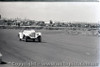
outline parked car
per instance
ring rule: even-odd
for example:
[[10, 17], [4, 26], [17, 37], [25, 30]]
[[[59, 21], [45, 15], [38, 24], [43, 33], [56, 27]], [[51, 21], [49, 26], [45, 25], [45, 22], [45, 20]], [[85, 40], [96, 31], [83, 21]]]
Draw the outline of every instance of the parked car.
[[23, 30], [23, 31], [18, 33], [19, 40], [21, 41], [22, 40], [27, 42], [27, 41], [31, 40], [41, 42], [42, 41], [42, 37], [40, 36], [42, 36], [41, 32], [37, 32], [34, 30]]
[[0, 52], [0, 64], [2, 61], [2, 54]]

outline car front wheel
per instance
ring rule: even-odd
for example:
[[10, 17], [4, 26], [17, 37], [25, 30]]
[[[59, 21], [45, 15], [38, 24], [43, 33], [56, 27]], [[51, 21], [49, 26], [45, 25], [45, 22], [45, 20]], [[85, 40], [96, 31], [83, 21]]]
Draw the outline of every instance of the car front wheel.
[[28, 42], [28, 37], [24, 35], [23, 34], [23, 38], [25, 42]]
[[28, 42], [28, 37], [24, 35], [23, 38], [25, 42]]
[[20, 38], [19, 41], [22, 41]]
[[38, 37], [38, 42], [41, 42], [42, 40], [41, 36]]

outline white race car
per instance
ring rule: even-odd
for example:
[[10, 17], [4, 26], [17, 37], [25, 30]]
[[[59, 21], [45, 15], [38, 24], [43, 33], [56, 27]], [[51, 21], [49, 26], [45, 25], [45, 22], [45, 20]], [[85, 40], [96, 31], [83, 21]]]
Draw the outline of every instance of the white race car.
[[41, 32], [37, 32], [34, 30], [25, 30], [23, 31], [18, 33], [18, 36], [20, 41], [23, 40], [27, 42], [27, 41], [31, 40], [41, 42], [42, 39], [41, 36], [42, 35]]
[[0, 52], [0, 64], [2, 61], [2, 54]]

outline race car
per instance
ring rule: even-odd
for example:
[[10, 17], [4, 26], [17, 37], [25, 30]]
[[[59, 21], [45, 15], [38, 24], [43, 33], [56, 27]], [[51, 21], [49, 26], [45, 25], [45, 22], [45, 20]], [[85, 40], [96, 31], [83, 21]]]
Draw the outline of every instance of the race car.
[[2, 61], [2, 54], [0, 52], [0, 65]]
[[22, 40], [28, 42], [30, 40], [41, 42], [42, 41], [42, 37], [40, 36], [42, 36], [41, 32], [37, 32], [34, 30], [23, 30], [23, 31], [18, 33], [19, 40], [22, 41]]

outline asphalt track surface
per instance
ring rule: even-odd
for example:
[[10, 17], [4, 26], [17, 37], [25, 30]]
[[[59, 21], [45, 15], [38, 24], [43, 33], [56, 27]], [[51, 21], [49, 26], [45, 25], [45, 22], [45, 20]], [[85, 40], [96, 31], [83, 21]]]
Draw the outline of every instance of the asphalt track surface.
[[[18, 32], [21, 30], [4, 29], [0, 29], [0, 51], [3, 55], [2, 59], [3, 59], [4, 62], [6, 62], [11, 65], [15, 67], [16, 67], [16, 66], [21, 67], [21, 64], [18, 63], [37, 63], [43, 64], [50, 63], [54, 63], [58, 64], [63, 63], [67, 64], [65, 66], [69, 67], [73, 67], [75, 66], [67, 66], [68, 63], [73, 63], [71, 64], [78, 63], [90, 63], [92, 64], [99, 63], [99, 37], [91, 36], [75, 35], [71, 35], [67, 34], [63, 29], [62, 31], [56, 30], [37, 30], [41, 32], [42, 32], [42, 41], [41, 43], [37, 42], [31, 42], [31, 41], [29, 42], [19, 41], [18, 36]], [[47, 66], [40, 65], [40, 67], [62, 67], [65, 65], [57, 65], [59, 66], [55, 65]], [[88, 66], [82, 65], [85, 67], [96, 67], [92, 65], [90, 66], [86, 65]], [[9, 66], [0, 65], [0, 67], [7, 67]], [[15, 65], [11, 63], [17, 63], [19, 64], [19, 66], [16, 64]], [[39, 64], [36, 64], [36, 67], [39, 67]], [[82, 67], [76, 65], [75, 67]], [[27, 65], [23, 67], [28, 67]], [[34, 67], [35, 67], [35, 65], [31, 66]], [[9, 67], [11, 67], [10, 65]], [[30, 65], [29, 67], [31, 67]]]

